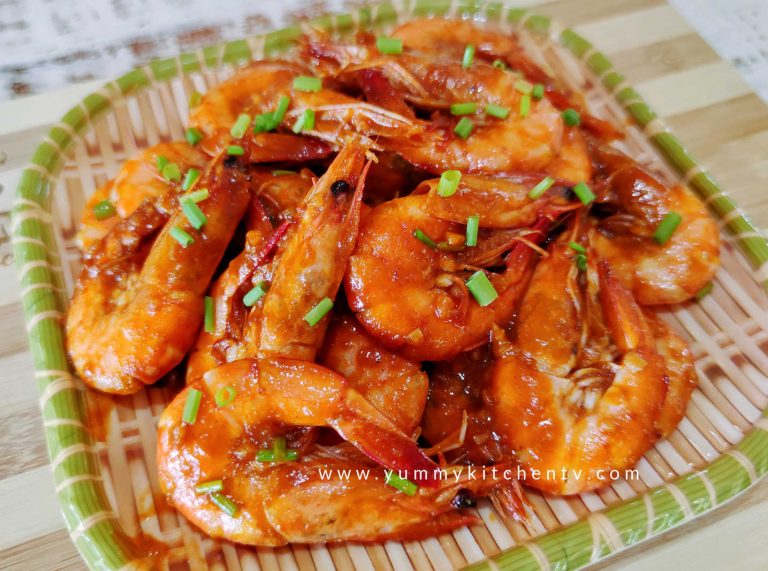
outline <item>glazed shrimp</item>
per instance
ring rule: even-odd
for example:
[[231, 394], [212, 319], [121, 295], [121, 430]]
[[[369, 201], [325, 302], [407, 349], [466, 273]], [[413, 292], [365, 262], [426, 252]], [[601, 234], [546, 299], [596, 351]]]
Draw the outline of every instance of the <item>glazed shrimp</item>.
[[[615, 359], [565, 371], [566, 365], [557, 365], [551, 373], [552, 361], [543, 361], [539, 354], [549, 352], [549, 347], [538, 346], [538, 356], [527, 353], [518, 346], [505, 349], [493, 369], [489, 400], [494, 421], [494, 429], [514, 454], [521, 467], [528, 471], [538, 470], [547, 477], [526, 481], [530, 485], [554, 494], [573, 494], [603, 486], [610, 470], [627, 470], [650, 448], [657, 438], [656, 424], [667, 393], [667, 377], [664, 362], [657, 352], [652, 329], [629, 291], [622, 286], [606, 262], [593, 262], [591, 253], [587, 276], [593, 296], [595, 287], [599, 288], [599, 303], [617, 353]], [[519, 324], [521, 330], [532, 328], [550, 332], [555, 343], [554, 362], [559, 363], [561, 348], [571, 345], [574, 340], [560, 342], [557, 337], [560, 328], [572, 329], [573, 320], [568, 309], [560, 314], [548, 312], [534, 314]], [[522, 302], [522, 307], [542, 289], [556, 293], [563, 283], [552, 283], [549, 264], [563, 264], [563, 257], [551, 257], [541, 263], [534, 276], [531, 289]], [[575, 279], [576, 266], [572, 262], [567, 265], [571, 278]], [[571, 349], [578, 353], [578, 344]], [[568, 248], [564, 242], [559, 247]]]
[[[454, 252], [432, 248], [414, 237], [414, 231], [419, 230], [435, 241], [452, 240], [458, 236], [463, 245], [465, 230], [462, 225], [433, 217], [426, 210], [427, 195], [413, 195], [385, 203], [372, 210], [363, 221], [357, 246], [350, 259], [345, 284], [349, 305], [368, 332], [386, 345], [411, 358], [422, 360], [437, 360], [446, 359], [483, 343], [487, 338], [493, 324], [503, 322], [511, 317], [520, 295], [524, 292], [536, 257], [529, 245], [517, 242], [518, 236], [507, 238], [500, 252], [494, 247], [489, 260], [483, 247]], [[478, 261], [492, 265], [500, 263], [500, 254], [511, 249], [504, 263], [507, 269], [499, 274], [490, 274], [490, 280], [500, 297], [483, 308], [471, 298], [462, 276], [467, 270], [477, 269]], [[549, 220], [542, 218], [525, 238], [530, 244], [542, 240]], [[487, 243], [495, 246], [490, 238]]]
[[[121, 167], [116, 177], [97, 190], [86, 203], [80, 229], [77, 236], [78, 241], [85, 251], [101, 238], [122, 219], [126, 218], [135, 211], [144, 200], [155, 200], [172, 189], [180, 189], [181, 181], [176, 182], [166, 180], [158, 168], [158, 157], [163, 157], [170, 163], [177, 164], [182, 177], [191, 167], [203, 172], [209, 160], [205, 154], [185, 142], [159, 143], [147, 149], [134, 158], [127, 160]], [[99, 221], [94, 214], [94, 206], [105, 200], [109, 200], [115, 209], [116, 215]]]
[[[646, 305], [677, 303], [690, 299], [711, 280], [719, 264], [720, 237], [716, 222], [709, 214], [701, 200], [688, 189], [679, 185], [668, 188], [629, 158], [612, 149], [603, 148], [596, 151], [604, 181], [610, 195], [605, 201], [616, 209], [616, 213], [601, 222], [591, 237], [592, 245], [600, 257], [611, 264], [622, 283], [631, 290], [639, 303]], [[654, 231], [669, 212], [675, 212], [682, 217], [682, 222], [666, 243], [660, 246], [652, 238]]]
[[[80, 377], [90, 386], [111, 393], [128, 394], [156, 381], [178, 364], [194, 342], [203, 318], [203, 297], [214, 271], [248, 204], [249, 196], [246, 179], [236, 166], [228, 167], [217, 161], [201, 179], [200, 183], [209, 189], [210, 197], [197, 204], [208, 220], [200, 230], [193, 230], [179, 207], [176, 192], [170, 192], [154, 203], [146, 201], [128, 218], [122, 221], [93, 248], [86, 257], [71, 304], [66, 324], [69, 354]], [[171, 230], [178, 227], [186, 231], [195, 240], [185, 248], [173, 237]]]
[[[391, 537], [419, 537], [465, 524], [469, 517], [453, 510], [451, 504], [461, 488], [480, 494], [498, 482], [437, 477], [435, 466], [422, 451], [337, 374], [316, 364], [289, 359], [247, 359], [219, 366], [181, 392], [161, 415], [158, 428], [158, 463], [161, 487], [173, 506], [212, 537], [257, 545], [282, 545], [286, 543], [349, 540], [371, 541]], [[256, 452], [271, 447], [274, 437], [285, 436], [289, 446], [298, 446], [291, 429], [296, 426], [330, 426], [384, 468], [408, 470], [420, 486], [416, 496], [408, 496], [384, 484], [382, 474], [366, 463], [305, 456], [295, 462], [276, 463], [256, 461]], [[213, 503], [210, 495], [195, 493], [198, 484], [221, 479], [224, 488], [220, 491], [236, 505], [236, 512], [229, 516]], [[336, 474], [324, 479], [318, 470], [365, 467], [373, 477], [343, 480]], [[183, 410], [192, 389], [202, 393], [194, 424], [183, 423]], [[213, 395], [227, 387], [236, 395], [231, 405], [216, 406]]]

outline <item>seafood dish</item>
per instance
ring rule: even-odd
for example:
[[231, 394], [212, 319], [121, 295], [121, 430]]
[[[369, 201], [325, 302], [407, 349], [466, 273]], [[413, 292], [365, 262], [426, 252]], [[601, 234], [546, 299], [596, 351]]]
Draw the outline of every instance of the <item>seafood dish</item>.
[[405, 23], [386, 36], [363, 33], [345, 42], [319, 32], [307, 33], [288, 56], [250, 63], [204, 93], [192, 94], [186, 140], [162, 142], [125, 161], [115, 177], [91, 195], [78, 231], [83, 264], [66, 319], [67, 352], [78, 375], [91, 389], [126, 396], [159, 382], [178, 392], [158, 420], [156, 466], [165, 500], [208, 536], [258, 546], [347, 541], [409, 540], [433, 536], [476, 521], [470, 508], [478, 497], [488, 497], [499, 510], [524, 520], [527, 512], [523, 486], [562, 496], [598, 489], [631, 470], [656, 441], [676, 430], [697, 383], [693, 353], [658, 310], [669, 304], [694, 303], [708, 292], [719, 263], [720, 231], [703, 202], [684, 185], [670, 186], [622, 150], [623, 128], [592, 114], [582, 94], [569, 90], [543, 63], [531, 60], [514, 34], [464, 20], [422, 19]]

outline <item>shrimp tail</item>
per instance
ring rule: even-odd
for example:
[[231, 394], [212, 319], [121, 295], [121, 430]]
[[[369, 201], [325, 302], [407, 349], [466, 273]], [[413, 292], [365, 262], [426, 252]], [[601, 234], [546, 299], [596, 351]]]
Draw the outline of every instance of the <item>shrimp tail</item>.
[[624, 287], [615, 275], [608, 262], [601, 260], [598, 264], [599, 293], [601, 305], [609, 310], [604, 312], [606, 320], [614, 341], [622, 352], [627, 352], [642, 346], [649, 347], [653, 344], [649, 328], [640, 308], [629, 290]]

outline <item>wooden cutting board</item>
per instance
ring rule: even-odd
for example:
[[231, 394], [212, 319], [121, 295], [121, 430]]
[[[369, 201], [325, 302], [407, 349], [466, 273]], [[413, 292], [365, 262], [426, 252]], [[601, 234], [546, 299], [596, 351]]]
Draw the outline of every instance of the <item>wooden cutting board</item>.
[[[647, 100], [762, 229], [768, 225], [768, 108], [748, 87], [733, 68], [721, 59], [664, 0], [563, 0], [547, 3], [534, 0], [522, 0], [520, 4], [555, 18], [588, 38], [615, 63]], [[21, 170], [52, 122], [101, 82], [96, 82], [0, 105], [0, 389], [2, 396], [0, 421], [0, 569], [84, 569], [65, 529], [59, 511], [46, 453], [12, 256], [8, 213]], [[598, 566], [602, 569], [621, 570], [698, 568], [702, 570], [732, 567], [735, 560], [743, 570], [768, 567], [768, 483], [762, 482], [735, 502], [673, 532], [620, 555]]]

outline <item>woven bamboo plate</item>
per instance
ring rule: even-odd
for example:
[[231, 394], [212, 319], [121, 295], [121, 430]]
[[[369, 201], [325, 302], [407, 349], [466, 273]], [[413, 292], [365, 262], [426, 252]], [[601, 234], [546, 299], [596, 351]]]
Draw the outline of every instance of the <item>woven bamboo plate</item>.
[[573, 88], [585, 92], [594, 114], [630, 126], [624, 148], [668, 182], [684, 181], [704, 198], [727, 234], [713, 292], [701, 301], [664, 308], [661, 315], [692, 344], [700, 380], [682, 424], [667, 440], [659, 441], [637, 465], [637, 479], [615, 481], [604, 489], [563, 499], [526, 490], [533, 512], [525, 525], [509, 520], [482, 500], [475, 510], [481, 524], [423, 541], [303, 546], [256, 549], [208, 539], [164, 503], [159, 492], [155, 464], [155, 421], [174, 391], [159, 385], [129, 397], [114, 398], [89, 391], [72, 375], [65, 353], [61, 319], [79, 266], [79, 253], [74, 243], [75, 229], [87, 196], [116, 173], [122, 161], [158, 141], [183, 139], [188, 97], [228, 77], [236, 66], [288, 50], [303, 30], [295, 27], [150, 63], [104, 86], [65, 115], [39, 146], [21, 180], [13, 212], [13, 240], [50, 457], [63, 513], [74, 542], [91, 569], [445, 569], [471, 565], [472, 569], [577, 569], [680, 525], [721, 505], [749, 487], [768, 470], [768, 421], [763, 410], [768, 403], [768, 299], [765, 293], [768, 243], [608, 61], [583, 38], [547, 19], [500, 3], [465, 0], [406, 0], [364, 8], [353, 14], [321, 17], [306, 25], [345, 34], [367, 28], [386, 29], [418, 15], [474, 18], [517, 29], [532, 57], [551, 68]]

